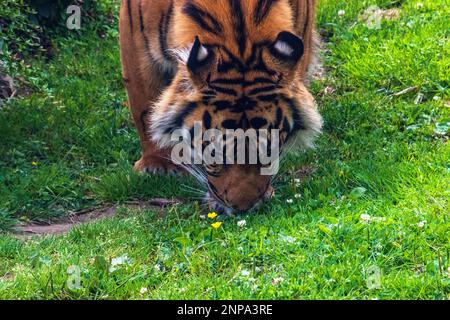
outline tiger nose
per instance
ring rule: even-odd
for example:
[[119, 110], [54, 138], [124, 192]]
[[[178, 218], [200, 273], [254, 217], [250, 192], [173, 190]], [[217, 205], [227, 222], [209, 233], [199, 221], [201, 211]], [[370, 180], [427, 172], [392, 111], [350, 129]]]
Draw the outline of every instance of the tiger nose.
[[227, 201], [230, 206], [235, 210], [239, 212], [244, 212], [252, 209], [255, 204], [261, 199], [263, 194], [255, 186], [248, 182], [243, 182], [233, 187], [228, 189], [227, 194]]

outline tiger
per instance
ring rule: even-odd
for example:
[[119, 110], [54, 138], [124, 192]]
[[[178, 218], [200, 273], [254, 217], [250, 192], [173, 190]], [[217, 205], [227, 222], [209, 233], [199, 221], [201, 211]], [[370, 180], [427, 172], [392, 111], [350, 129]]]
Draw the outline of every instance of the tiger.
[[169, 135], [177, 129], [192, 130], [194, 123], [202, 122], [203, 130], [212, 128], [223, 131], [230, 129], [276, 129], [280, 131], [280, 154], [288, 150], [302, 150], [313, 146], [314, 139], [322, 132], [323, 122], [314, 98], [307, 87], [317, 54], [318, 38], [315, 28], [316, 0], [122, 0], [119, 23], [120, 45], [123, 81], [128, 95], [128, 104], [139, 135], [142, 149], [142, 156], [134, 165], [135, 171], [151, 173], [174, 173], [185, 169], [197, 177], [205, 189], [205, 199], [209, 209], [228, 214], [251, 212], [260, 205], [274, 196], [273, 182], [274, 175], [261, 175], [261, 163], [206, 165], [181, 167], [170, 158], [174, 142]]

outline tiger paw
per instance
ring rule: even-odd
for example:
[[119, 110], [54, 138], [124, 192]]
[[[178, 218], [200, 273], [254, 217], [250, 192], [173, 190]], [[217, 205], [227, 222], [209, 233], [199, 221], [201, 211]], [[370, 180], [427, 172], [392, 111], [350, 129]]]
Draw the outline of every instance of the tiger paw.
[[133, 169], [137, 172], [141, 173], [154, 174], [170, 174], [175, 175], [181, 173], [181, 168], [176, 165], [171, 161], [160, 157], [143, 157], [136, 162]]

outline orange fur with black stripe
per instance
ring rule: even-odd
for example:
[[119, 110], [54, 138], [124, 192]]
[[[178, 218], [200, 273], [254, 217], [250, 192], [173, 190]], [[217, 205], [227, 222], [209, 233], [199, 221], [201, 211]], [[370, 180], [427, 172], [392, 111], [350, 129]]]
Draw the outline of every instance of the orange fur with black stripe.
[[[135, 164], [135, 169], [141, 171], [156, 171], [177, 169], [168, 159], [171, 148], [170, 133], [181, 128], [191, 130], [195, 121], [202, 121], [204, 129], [280, 129], [282, 145], [293, 144], [305, 147], [310, 146], [314, 137], [321, 132], [322, 121], [311, 95], [304, 84], [313, 59], [315, 42], [314, 32], [315, 0], [122, 0], [120, 19], [120, 40], [124, 82], [128, 93], [131, 111], [140, 136], [143, 151], [142, 158]], [[249, 210], [271, 193], [270, 178], [259, 174], [258, 165], [234, 165], [215, 167], [213, 174], [205, 170], [204, 181], [209, 192], [211, 202], [228, 212]]]

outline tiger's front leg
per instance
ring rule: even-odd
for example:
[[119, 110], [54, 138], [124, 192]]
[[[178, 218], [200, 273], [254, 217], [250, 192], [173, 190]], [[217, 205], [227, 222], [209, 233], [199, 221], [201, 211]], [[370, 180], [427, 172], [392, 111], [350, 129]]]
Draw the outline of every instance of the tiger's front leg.
[[170, 160], [170, 150], [165, 149], [161, 149], [152, 141], [148, 131], [148, 115], [150, 114], [152, 105], [157, 96], [157, 92], [153, 92], [147, 88], [143, 87], [139, 78], [128, 73], [124, 73], [124, 76], [128, 74], [128, 77], [123, 77], [128, 95], [129, 106], [131, 111], [135, 126], [138, 132], [142, 149], [142, 153], [141, 157], [134, 165], [134, 170], [138, 172], [149, 173], [172, 173], [178, 169], [176, 165]]
[[143, 55], [142, 40], [136, 34], [132, 36], [129, 29], [128, 14], [127, 8], [123, 7], [121, 11], [120, 35], [121, 53], [122, 71], [123, 81], [125, 85], [128, 96], [129, 107], [131, 111], [135, 126], [138, 132], [142, 149], [142, 153], [141, 158], [134, 164], [134, 170], [139, 172], [158, 173], [163, 173], [172, 172], [178, 169], [170, 159], [170, 151], [159, 148], [156, 143], [152, 141], [148, 128], [149, 124], [148, 117], [164, 86], [165, 76], [158, 66], [148, 63], [147, 57]]

